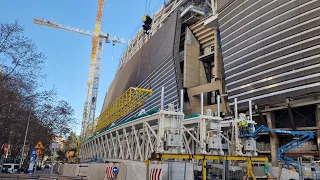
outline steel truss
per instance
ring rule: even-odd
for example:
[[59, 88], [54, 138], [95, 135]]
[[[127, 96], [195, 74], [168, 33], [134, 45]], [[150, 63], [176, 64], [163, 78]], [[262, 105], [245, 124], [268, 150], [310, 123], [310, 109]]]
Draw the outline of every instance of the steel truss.
[[[144, 161], [150, 158], [152, 153], [181, 154], [196, 154], [219, 155], [223, 155], [221, 140], [225, 137], [221, 133], [221, 122], [222, 118], [218, 116], [213, 116], [211, 110], [207, 110], [206, 114], [203, 113], [203, 105], [201, 109], [202, 114], [198, 117], [188, 119], [184, 119], [184, 115], [182, 111], [175, 111], [173, 104], [169, 104], [167, 110], [164, 110], [163, 105], [164, 89], [162, 89], [161, 107], [160, 111], [154, 114], [111, 128], [95, 137], [88, 139], [81, 147], [81, 155], [82, 161], [87, 161], [94, 158], [113, 159]], [[202, 93], [201, 98], [203, 103], [203, 95]], [[180, 98], [183, 100], [183, 94]]]

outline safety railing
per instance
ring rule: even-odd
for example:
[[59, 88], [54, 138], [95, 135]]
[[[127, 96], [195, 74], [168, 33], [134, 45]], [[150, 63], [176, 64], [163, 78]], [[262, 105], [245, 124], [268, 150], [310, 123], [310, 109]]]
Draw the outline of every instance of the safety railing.
[[122, 117], [123, 117], [139, 107], [144, 104], [147, 99], [152, 95], [152, 90], [148, 89], [136, 88], [131, 87], [123, 94], [111, 105], [99, 116], [95, 122], [92, 123], [87, 127], [93, 129], [94, 134], [95, 133], [100, 131]]

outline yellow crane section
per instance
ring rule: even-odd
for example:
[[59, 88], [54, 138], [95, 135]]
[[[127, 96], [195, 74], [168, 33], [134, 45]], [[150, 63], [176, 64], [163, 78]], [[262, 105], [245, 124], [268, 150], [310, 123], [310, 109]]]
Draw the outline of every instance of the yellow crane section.
[[[98, 3], [98, 8], [96, 16], [96, 22], [93, 35], [92, 44], [92, 49], [90, 62], [90, 66], [91, 66], [95, 67], [96, 65], [97, 49], [99, 41], [99, 37], [101, 26], [102, 17], [102, 13], [104, 5], [104, 0], [99, 0]], [[92, 75], [92, 79], [90, 80], [89, 78], [88, 84], [91, 83], [91, 84], [93, 83], [94, 69], [91, 75], [89, 71], [89, 76]]]
[[93, 122], [88, 126], [87, 131], [88, 134], [93, 134], [90, 129], [94, 127], [94, 132], [97, 132], [101, 130], [114, 122], [120, 118], [123, 117], [139, 107], [144, 104], [147, 99], [152, 95], [152, 90], [148, 89], [139, 88], [135, 88], [131, 87], [123, 94], [111, 105]]
[[86, 130], [88, 125], [94, 122], [96, 106], [96, 102], [98, 93], [98, 89], [100, 76], [100, 69], [102, 58], [102, 43], [99, 39], [100, 30], [101, 28], [102, 14], [104, 6], [104, 0], [98, 0], [98, 7], [96, 17], [96, 21], [94, 30], [93, 35], [92, 44], [92, 48], [90, 62], [88, 77], [87, 86], [86, 99], [84, 105], [84, 106], [81, 135], [85, 136], [86, 137], [92, 134], [86, 134]]
[[95, 114], [99, 83], [100, 75], [100, 70], [102, 59], [102, 48], [103, 42], [115, 44], [115, 43], [126, 44], [123, 38], [115, 36], [111, 38], [109, 33], [105, 33], [101, 32], [102, 15], [104, 6], [104, 0], [98, 0], [98, 7], [96, 17], [96, 21], [94, 29], [94, 32], [85, 31], [81, 29], [68, 26], [54, 22], [54, 21], [36, 18], [32, 21], [36, 24], [69, 31], [93, 37], [92, 42], [92, 49], [90, 59], [90, 63], [88, 77], [87, 85], [86, 98], [84, 105], [81, 134], [84, 138], [93, 134], [86, 134], [86, 130], [88, 125], [94, 122]]

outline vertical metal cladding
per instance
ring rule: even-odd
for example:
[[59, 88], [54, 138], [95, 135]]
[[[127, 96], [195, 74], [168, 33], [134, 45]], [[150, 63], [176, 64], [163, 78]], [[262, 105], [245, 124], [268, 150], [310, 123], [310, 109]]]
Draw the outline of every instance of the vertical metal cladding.
[[[175, 11], [162, 26], [142, 48], [118, 71], [109, 89], [105, 103], [109, 103], [110, 104], [115, 100], [129, 87], [139, 87], [153, 90], [152, 96], [146, 101], [144, 105], [139, 108], [118, 121], [119, 122], [128, 117], [137, 114], [142, 109], [150, 110], [151, 109], [160, 107], [161, 87], [165, 86], [165, 104], [174, 103], [177, 107], [179, 102], [176, 67], [175, 64], [174, 53], [177, 19], [177, 11]], [[150, 67], [150, 79], [149, 76], [149, 65]], [[139, 70], [139, 63], [140, 65], [140, 73]]]
[[178, 108], [179, 99], [176, 69], [175, 63], [174, 54], [177, 20], [177, 11], [174, 11], [162, 27], [153, 35], [151, 39], [150, 54], [150, 66], [151, 70], [150, 79], [150, 83], [148, 76], [148, 46], [148, 41], [143, 48], [143, 56], [141, 64], [141, 70], [139, 79], [139, 83], [138, 87], [147, 88], [151, 88], [153, 92], [152, 96], [147, 100], [145, 104], [135, 111], [134, 111], [127, 116], [135, 115], [142, 109], [148, 110], [156, 108], [160, 108], [161, 94], [161, 86], [165, 87], [164, 105], [169, 105], [167, 104], [172, 103]]
[[229, 101], [232, 103], [234, 98], [238, 98], [238, 102], [244, 104], [250, 99], [259, 104], [266, 104], [282, 100], [288, 97], [296, 97], [320, 92], [320, 0], [234, 0], [225, 7], [221, 6], [219, 13], [219, 22], [223, 54], [223, 59], [226, 78]]

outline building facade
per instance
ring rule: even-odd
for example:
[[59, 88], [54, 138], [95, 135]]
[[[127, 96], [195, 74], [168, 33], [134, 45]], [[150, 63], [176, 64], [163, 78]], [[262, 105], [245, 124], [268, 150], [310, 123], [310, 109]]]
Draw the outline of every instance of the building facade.
[[[205, 109], [212, 109], [214, 113], [216, 110], [217, 95], [225, 93], [222, 84], [222, 59], [217, 55], [221, 53], [218, 45], [216, 29], [209, 26], [206, 22], [212, 15], [211, 5], [209, 1], [172, 0], [165, 5], [151, 17], [153, 18], [152, 30], [149, 35], [144, 34], [141, 29], [131, 41], [123, 55], [122, 59], [115, 77], [109, 89], [104, 102], [103, 110], [107, 109], [114, 102], [130, 87], [136, 87], [150, 89], [154, 90], [152, 96], [140, 107], [117, 121], [118, 124], [129, 117], [137, 114], [143, 109], [148, 110], [160, 107], [161, 87], [165, 87], [165, 93], [164, 104], [173, 103], [177, 109], [181, 108], [179, 99], [180, 93], [180, 89], [184, 89], [184, 112], [188, 115], [196, 114], [200, 112], [200, 94], [204, 92], [204, 99]], [[225, 114], [228, 110], [228, 106], [223, 97], [221, 111]], [[218, 64], [220, 68], [215, 68]]]
[[[272, 128], [284, 128], [298, 130], [318, 131], [319, 136], [319, 109], [320, 73], [320, 0], [221, 0], [218, 1], [219, 23], [222, 47], [223, 60], [226, 79], [226, 87], [230, 104], [232, 108], [236, 97], [240, 108], [246, 113], [247, 101], [252, 100], [255, 107], [256, 117], [257, 121], [261, 124], [267, 125]], [[276, 160], [276, 148], [285, 141], [283, 136], [280, 141], [276, 135], [271, 141], [271, 147], [268, 151], [272, 153], [274, 163]], [[317, 141], [319, 147], [319, 137]]]
[[[291, 154], [296, 155], [300, 153], [315, 155], [318, 151], [320, 143], [320, 105], [320, 29], [320, 0], [219, 0], [215, 1], [197, 0], [170, 0], [152, 16], [153, 21], [151, 34], [146, 35], [140, 30], [130, 43], [122, 58], [116, 75], [109, 89], [105, 99], [103, 110], [107, 108], [130, 87], [139, 87], [153, 90], [153, 95], [140, 107], [117, 121], [119, 123], [138, 113], [143, 109], [148, 110], [160, 107], [161, 86], [165, 87], [165, 104], [173, 103], [177, 109], [181, 107], [179, 100], [179, 90], [184, 88], [184, 113], [189, 116], [200, 112], [200, 93], [204, 94], [204, 109], [210, 109], [215, 113], [217, 108], [217, 96], [220, 95], [222, 115], [227, 116], [232, 114], [235, 97], [240, 111], [248, 114], [248, 101], [252, 100], [254, 107], [254, 118], [259, 125], [264, 125], [274, 128], [314, 131], [318, 134], [314, 144], [305, 144], [309, 148]], [[277, 148], [291, 139], [274, 134], [272, 138], [261, 136], [257, 145], [261, 153], [271, 154], [273, 163], [277, 165]], [[213, 8], [215, 2], [217, 9]]]

